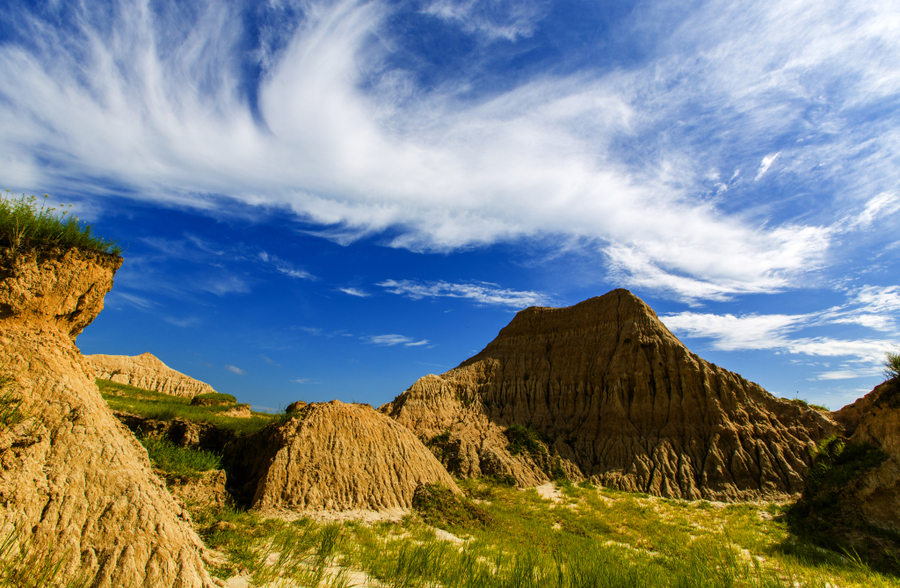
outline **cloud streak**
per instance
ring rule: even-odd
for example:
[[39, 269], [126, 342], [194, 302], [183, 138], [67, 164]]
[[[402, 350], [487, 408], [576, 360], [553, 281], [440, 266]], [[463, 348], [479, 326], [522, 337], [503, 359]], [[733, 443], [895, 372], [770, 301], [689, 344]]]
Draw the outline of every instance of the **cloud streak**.
[[532, 306], [540, 306], [549, 305], [551, 298], [543, 293], [531, 291], [518, 291], [501, 288], [495, 284], [485, 283], [450, 283], [445, 281], [431, 282], [424, 282], [412, 280], [396, 280], [390, 279], [376, 284], [390, 293], [405, 296], [414, 300], [420, 300], [424, 298], [457, 298], [473, 300], [478, 304], [496, 306], [507, 306], [520, 309]]
[[391, 346], [402, 345], [406, 347], [415, 347], [429, 345], [429, 340], [421, 340], [417, 341], [413, 338], [402, 335], [394, 334], [387, 334], [385, 335], [377, 335], [361, 337], [361, 339], [369, 343], [379, 346]]

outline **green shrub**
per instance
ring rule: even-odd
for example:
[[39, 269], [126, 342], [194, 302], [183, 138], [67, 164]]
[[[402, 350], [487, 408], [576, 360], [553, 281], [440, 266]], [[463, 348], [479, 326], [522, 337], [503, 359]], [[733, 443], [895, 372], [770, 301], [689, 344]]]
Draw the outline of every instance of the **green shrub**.
[[92, 235], [91, 226], [82, 222], [75, 216], [69, 214], [71, 206], [57, 215], [55, 207], [47, 207], [47, 200], [50, 196], [46, 195], [39, 208], [37, 200], [34, 196], [26, 197], [23, 193], [21, 197], [10, 196], [8, 189], [6, 195], [0, 197], [0, 247], [6, 247], [13, 251], [27, 250], [46, 247], [77, 248], [84, 250], [117, 255], [122, 254], [122, 249], [115, 241]]
[[456, 495], [449, 488], [436, 484], [425, 484], [418, 487], [414, 494], [412, 505], [426, 523], [436, 527], [459, 527], [468, 528], [477, 526], [484, 527], [492, 521], [491, 515], [485, 510], [467, 498]]
[[514, 424], [507, 428], [504, 433], [509, 442], [508, 451], [513, 455], [518, 455], [524, 453], [539, 456], [547, 453], [541, 433], [530, 426], [525, 426], [518, 424]]

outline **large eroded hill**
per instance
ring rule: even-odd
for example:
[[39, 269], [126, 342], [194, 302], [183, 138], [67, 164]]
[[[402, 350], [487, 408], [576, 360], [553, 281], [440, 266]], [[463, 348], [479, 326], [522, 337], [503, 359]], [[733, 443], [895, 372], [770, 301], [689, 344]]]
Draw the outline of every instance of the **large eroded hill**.
[[[773, 396], [758, 385], [706, 361], [689, 351], [665, 326], [650, 307], [627, 290], [620, 289], [567, 308], [534, 307], [521, 311], [483, 351], [441, 376], [425, 376], [381, 410], [412, 430], [433, 447], [451, 472], [463, 476], [493, 475], [514, 477], [519, 485], [532, 485], [560, 472], [574, 478], [587, 477], [605, 485], [669, 497], [732, 500], [783, 497], [801, 492], [805, 470], [816, 442], [838, 429], [829, 418], [809, 408]], [[543, 437], [549, 452], [510, 451], [515, 423]]]

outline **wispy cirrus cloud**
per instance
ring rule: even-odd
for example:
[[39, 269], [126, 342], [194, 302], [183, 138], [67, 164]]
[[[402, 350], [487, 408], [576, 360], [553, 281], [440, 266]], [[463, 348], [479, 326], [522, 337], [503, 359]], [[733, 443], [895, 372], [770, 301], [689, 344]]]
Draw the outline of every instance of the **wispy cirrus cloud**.
[[518, 291], [501, 288], [496, 284], [480, 282], [474, 283], [452, 283], [444, 281], [432, 282], [424, 282], [412, 280], [397, 280], [389, 279], [376, 284], [392, 294], [402, 295], [415, 300], [426, 298], [437, 298], [442, 297], [468, 299], [483, 305], [507, 306], [519, 309], [534, 306], [548, 305], [552, 300], [550, 296], [543, 293], [531, 291]]
[[[471, 89], [491, 55], [489, 44], [522, 40], [540, 27], [544, 3], [501, 3], [487, 12], [480, 3], [440, 0], [427, 5], [426, 12], [470, 35], [485, 58], [451, 77], [420, 87], [416, 58], [391, 60], [402, 48], [403, 35], [391, 28], [396, 5], [383, 2], [308, 2], [274, 32], [249, 30], [237, 4], [214, 0], [191, 12], [174, 2], [119, 0], [111, 10], [97, 11], [88, 2], [65, 8], [67, 27], [52, 26], [54, 16], [12, 5], [0, 12], [9, 30], [27, 31], [28, 40], [8, 40], [0, 48], [0, 161], [16, 187], [118, 194], [215, 212], [234, 202], [289, 210], [315, 233], [345, 243], [369, 235], [383, 234], [388, 245], [419, 251], [445, 251], [534, 237], [583, 242], [609, 267], [615, 280], [687, 300], [720, 299], [744, 293], [783, 291], [826, 263], [836, 223], [877, 194], [888, 192], [898, 184], [900, 125], [887, 105], [900, 94], [896, 2], [880, 0], [837, 8], [822, 3], [761, 1], [750, 4], [723, 0], [692, 5], [673, 23], [668, 3], [648, 2], [639, 22], [623, 21], [616, 33], [653, 38], [642, 57], [566, 73], [540, 67], [513, 75], [473, 99]], [[818, 201], [801, 212], [789, 208], [793, 195], [815, 193]], [[303, 269], [285, 266], [278, 271], [295, 278], [312, 279]], [[246, 43], [261, 40], [248, 67]], [[264, 73], [256, 81], [241, 76], [258, 65]], [[756, 169], [755, 182], [732, 172]]]
[[351, 296], [358, 297], [368, 297], [372, 295], [362, 290], [356, 288], [350, 287], [337, 289], [342, 292]]
[[318, 279], [316, 276], [305, 270], [297, 267], [293, 264], [274, 255], [262, 251], [258, 254], [258, 258], [264, 263], [273, 267], [280, 273], [292, 278], [314, 281]]
[[234, 374], [239, 375], [245, 375], [248, 373], [247, 372], [238, 367], [237, 367], [233, 365], [228, 364], [224, 366], [226, 370]]
[[413, 338], [407, 336], [395, 334], [387, 334], [385, 335], [374, 335], [362, 337], [360, 338], [369, 343], [380, 346], [391, 346], [402, 345], [406, 347], [415, 347], [429, 345], [429, 340], [416, 340]]

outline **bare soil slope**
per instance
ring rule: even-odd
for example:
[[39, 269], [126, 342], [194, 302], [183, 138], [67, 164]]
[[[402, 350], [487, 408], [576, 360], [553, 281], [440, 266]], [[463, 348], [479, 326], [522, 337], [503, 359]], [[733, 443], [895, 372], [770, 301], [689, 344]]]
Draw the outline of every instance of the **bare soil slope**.
[[[450, 471], [463, 476], [491, 475], [512, 476], [521, 485], [534, 485], [564, 471], [570, 478], [583, 476], [620, 489], [688, 499], [740, 500], [784, 497], [800, 493], [814, 443], [838, 429], [833, 421], [814, 410], [773, 397], [761, 387], [694, 355], [666, 328], [649, 306], [626, 290], [616, 290], [568, 308], [533, 307], [520, 312], [483, 351], [442, 376], [427, 375], [381, 409], [435, 448]], [[549, 454], [533, 451], [512, 455], [508, 427], [513, 424], [528, 425], [545, 439]]]
[[87, 576], [95, 587], [213, 587], [200, 558], [201, 542], [190, 526], [188, 515], [178, 506], [152, 471], [145, 451], [126, 428], [112, 416], [95, 385], [93, 371], [75, 346], [75, 338], [98, 314], [122, 259], [111, 255], [84, 253], [74, 250], [0, 256], [0, 355], [3, 373], [9, 377], [3, 390], [21, 400], [22, 421], [5, 423], [0, 429], [0, 532], [5, 536], [15, 527], [20, 538], [63, 558], [63, 577]]
[[311, 404], [289, 413], [293, 416], [283, 424], [274, 424], [247, 439], [238, 440], [226, 449], [226, 469], [241, 482], [234, 494], [257, 510], [381, 510], [410, 507], [416, 487], [422, 484], [441, 484], [459, 492], [446, 470], [410, 431], [367, 405], [346, 404], [336, 401]]

